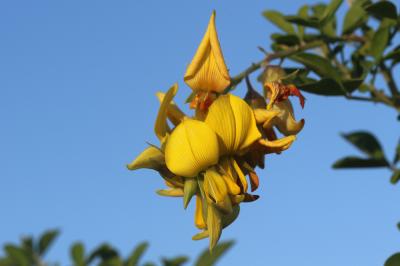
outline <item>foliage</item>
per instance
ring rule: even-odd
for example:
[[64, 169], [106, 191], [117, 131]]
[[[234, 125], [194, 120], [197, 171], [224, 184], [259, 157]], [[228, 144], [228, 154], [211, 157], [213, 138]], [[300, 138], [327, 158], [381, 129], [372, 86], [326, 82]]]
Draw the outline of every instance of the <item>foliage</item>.
[[[149, 246], [148, 242], [142, 242], [135, 247], [127, 258], [123, 258], [116, 249], [108, 244], [102, 244], [90, 252], [86, 251], [84, 245], [79, 242], [75, 242], [70, 248], [70, 253], [71, 265], [78, 266], [87, 266], [91, 265], [108, 266], [155, 266], [156, 264], [152, 262], [141, 263], [140, 261]], [[22, 238], [20, 244], [5, 244], [3, 247], [5, 256], [0, 257], [0, 266], [56, 266], [62, 264], [55, 262], [49, 262], [44, 259], [46, 252], [49, 250], [59, 234], [59, 230], [47, 230], [37, 240], [30, 236]], [[216, 246], [214, 252], [210, 253], [206, 248], [193, 263], [194, 265], [211, 266], [215, 264], [233, 245], [234, 241], [225, 241]], [[190, 259], [185, 256], [178, 256], [169, 258], [162, 257], [160, 265], [167, 266], [180, 266], [186, 264]]]
[[[286, 15], [274, 10], [263, 11], [263, 16], [278, 28], [279, 32], [271, 34], [271, 53], [267, 52], [263, 47], [259, 49], [266, 55], [261, 61], [254, 63], [248, 68], [233, 78], [233, 84], [232, 89], [246, 77], [257, 70], [271, 67], [270, 63], [275, 60], [279, 60], [279, 66], [294, 65], [289, 68], [284, 68], [290, 77], [285, 82], [294, 84], [301, 90], [314, 94], [330, 97], [336, 96], [349, 100], [383, 104], [397, 112], [400, 121], [400, 92], [393, 74], [400, 61], [400, 48], [399, 41], [400, 15], [396, 6], [392, 1], [353, 0], [348, 2], [343, 19], [339, 23], [338, 10], [344, 5], [343, 0], [332, 0], [327, 4], [321, 3], [301, 6], [296, 14]], [[372, 133], [364, 131], [359, 131], [341, 135], [344, 139], [356, 147], [364, 156], [346, 156], [336, 161], [333, 165], [334, 169], [353, 168], [388, 168], [391, 172], [390, 182], [395, 185], [400, 179], [400, 169], [398, 165], [400, 158], [400, 142], [394, 149], [394, 156], [391, 160], [386, 156], [379, 141]], [[400, 265], [400, 252], [387, 259], [386, 266]], [[381, 77], [386, 82], [386, 88], [380, 88], [376, 81]], [[257, 80], [264, 82], [262, 73]]]

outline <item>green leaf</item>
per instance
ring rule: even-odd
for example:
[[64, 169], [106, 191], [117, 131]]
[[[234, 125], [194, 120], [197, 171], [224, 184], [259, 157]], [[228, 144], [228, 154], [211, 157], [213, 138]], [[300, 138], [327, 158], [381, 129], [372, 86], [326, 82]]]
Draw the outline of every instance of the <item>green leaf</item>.
[[45, 254], [48, 249], [59, 234], [59, 230], [51, 230], [47, 231], [40, 237], [38, 249], [38, 253], [41, 255]]
[[128, 259], [127, 258], [126, 266], [135, 266], [139, 265], [139, 263], [140, 259], [148, 248], [149, 244], [147, 242], [143, 242], [139, 244], [138, 244], [132, 252]]
[[367, 155], [372, 158], [379, 159], [384, 159], [385, 157], [381, 146], [379, 142], [376, 138], [375, 136], [368, 132], [362, 131], [357, 131], [359, 132], [355, 132], [348, 134], [343, 134], [342, 137], [352, 144]]
[[400, 179], [400, 169], [398, 169], [394, 171], [391, 177], [390, 181], [392, 184], [396, 184]]
[[321, 18], [321, 22], [322, 26], [326, 25], [329, 22], [334, 18], [336, 12], [340, 6], [343, 2], [343, 0], [332, 0], [328, 6], [326, 7], [324, 12]]
[[357, 157], [349, 156], [341, 159], [335, 162], [332, 167], [336, 169], [345, 168], [364, 168], [383, 167], [387, 167], [388, 165], [387, 161], [383, 159], [378, 159], [370, 158], [366, 159]]
[[[298, 15], [300, 18], [307, 19], [308, 15], [308, 11], [309, 9], [308, 5], [303, 5], [298, 11]], [[304, 27], [300, 25], [297, 25], [299, 35], [302, 40], [305, 33], [304, 28]]]
[[370, 46], [368, 50], [368, 53], [372, 56], [378, 61], [379, 60], [383, 57], [383, 53], [388, 44], [389, 34], [390, 27], [382, 25], [381, 25], [377, 31], [374, 34], [371, 41]]
[[[323, 78], [318, 81], [315, 81], [302, 84], [295, 84], [298, 88], [304, 91], [315, 94], [329, 96], [340, 96], [345, 95], [345, 92], [350, 93], [354, 91], [359, 88], [363, 81], [363, 79], [357, 79], [343, 80], [342, 83], [343, 87], [334, 80], [329, 78]], [[344, 86], [345, 91], [342, 91]]]
[[70, 254], [71, 258], [74, 263], [74, 266], [84, 266], [85, 264], [85, 252], [84, 245], [81, 243], [76, 243], [71, 246]]
[[211, 254], [208, 249], [204, 250], [200, 255], [196, 261], [194, 266], [213, 266], [220, 258], [226, 252], [233, 246], [234, 242], [235, 241], [226, 241], [228, 242], [223, 242], [215, 246]]
[[397, 18], [397, 13], [396, 6], [392, 3], [389, 1], [378, 1], [366, 7], [367, 11], [374, 16], [379, 19], [387, 18], [396, 20]]
[[296, 45], [300, 44], [300, 40], [298, 36], [293, 34], [284, 35], [282, 34], [276, 34], [276, 33], [271, 35], [271, 39], [277, 43], [283, 45], [293, 46]]
[[94, 259], [99, 258], [104, 261], [110, 260], [114, 258], [118, 258], [119, 256], [118, 252], [113, 248], [107, 244], [102, 244], [91, 253], [86, 263], [88, 264], [94, 260]]
[[318, 55], [309, 53], [300, 53], [290, 56], [290, 58], [294, 61], [298, 62], [309, 68], [317, 74], [322, 78], [330, 78], [336, 80], [338, 83], [340, 80], [340, 72], [334, 67], [332, 65], [327, 59]]
[[320, 26], [320, 21], [318, 18], [312, 17], [305, 18], [300, 16], [296, 16], [284, 16], [285, 20], [295, 24], [307, 27], [316, 28], [317, 30]]
[[185, 256], [180, 256], [175, 258], [169, 259], [162, 259], [164, 266], [180, 266], [185, 263], [189, 260], [189, 258]]
[[7, 255], [8, 255], [9, 259], [13, 261], [13, 265], [24, 266], [28, 266], [30, 265], [29, 256], [25, 250], [17, 246], [11, 244], [7, 244], [5, 245], [4, 246], [4, 250]]
[[328, 96], [340, 96], [345, 94], [343, 90], [340, 86], [335, 80], [327, 78], [322, 78], [321, 80], [304, 84], [296, 84], [296, 85], [300, 90], [314, 94]]
[[156, 264], [151, 262], [146, 262], [146, 263], [142, 265], [144, 266], [156, 266]]
[[342, 33], [345, 34], [349, 34], [353, 32], [356, 29], [365, 23], [368, 17], [366, 12], [363, 7], [359, 4], [353, 3], [350, 8], [346, 14], [344, 19]]
[[400, 253], [396, 253], [394, 254], [386, 260], [385, 264], [383, 265], [386, 266], [399, 266], [400, 264]]
[[266, 10], [268, 11], [263, 12], [263, 16], [271, 22], [287, 33], [291, 34], [295, 34], [295, 31], [293, 26], [285, 20], [284, 16], [279, 12], [271, 10]]
[[196, 194], [198, 185], [197, 180], [197, 178], [187, 178], [185, 179], [184, 188], [184, 194], [183, 199], [184, 209], [186, 209], [192, 198], [195, 194]]

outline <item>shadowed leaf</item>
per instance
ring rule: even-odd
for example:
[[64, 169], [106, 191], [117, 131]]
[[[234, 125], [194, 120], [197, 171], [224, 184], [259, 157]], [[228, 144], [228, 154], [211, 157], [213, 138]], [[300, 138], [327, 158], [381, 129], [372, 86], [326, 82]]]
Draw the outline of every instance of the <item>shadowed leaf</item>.
[[[342, 88], [335, 80], [327, 78], [322, 78], [321, 80], [307, 83], [303, 84], [296, 84], [298, 88], [302, 90], [310, 93], [328, 96], [337, 96], [346, 95]], [[341, 82], [346, 92], [350, 93], [356, 90], [362, 84], [363, 80], [361, 79], [353, 79], [349, 80], [345, 80]]]
[[388, 18], [396, 20], [397, 19], [397, 15], [396, 6], [392, 3], [389, 1], [379, 1], [377, 2], [372, 4], [366, 7], [366, 10], [371, 14], [376, 17], [380, 19], [384, 18]]
[[102, 244], [96, 249], [92, 252], [87, 260], [87, 263], [89, 263], [93, 261], [94, 259], [99, 258], [104, 261], [108, 261], [114, 258], [115, 258], [119, 257], [118, 252], [113, 248], [107, 244]]
[[391, 177], [390, 181], [392, 184], [396, 184], [400, 179], [400, 169], [398, 169], [394, 171]]
[[203, 253], [202, 252], [196, 261], [195, 266], [211, 266], [215, 264], [218, 260], [223, 255], [231, 248], [234, 243], [234, 241], [226, 241], [228, 242], [223, 242], [215, 246], [211, 254], [209, 250], [205, 250]]
[[399, 266], [400, 264], [400, 253], [395, 253], [395, 254], [388, 258], [384, 265], [385, 266]]
[[41, 255], [45, 254], [45, 253], [48, 249], [59, 234], [59, 231], [57, 230], [50, 230], [46, 232], [40, 237], [38, 249], [38, 253]]
[[84, 266], [85, 264], [85, 252], [84, 247], [82, 243], [76, 243], [71, 246], [70, 254], [71, 258], [74, 263], [74, 266]]
[[383, 159], [376, 159], [370, 158], [366, 159], [357, 157], [349, 156], [350, 157], [345, 157], [335, 162], [332, 167], [336, 169], [345, 168], [366, 168], [383, 167], [387, 167], [388, 165], [387, 161]]
[[132, 252], [126, 263], [126, 266], [137, 266], [139, 262], [140, 259], [143, 255], [147, 249], [149, 245], [147, 242], [143, 242], [139, 244], [138, 244]]
[[29, 256], [24, 249], [21, 248], [17, 246], [11, 244], [7, 244], [4, 246], [4, 250], [7, 255], [8, 255], [9, 259], [9, 261], [13, 261], [11, 265], [20, 266], [29, 266], [30, 264], [29, 260]]
[[185, 256], [180, 256], [175, 258], [169, 259], [162, 259], [163, 263], [164, 266], [180, 266], [187, 262], [189, 259]]
[[351, 143], [360, 150], [370, 157], [377, 159], [381, 159], [384, 158], [384, 154], [381, 146], [377, 139], [371, 133], [362, 131], [357, 131], [359, 132], [355, 132], [348, 134], [342, 134], [342, 137], [346, 139], [347, 141]]

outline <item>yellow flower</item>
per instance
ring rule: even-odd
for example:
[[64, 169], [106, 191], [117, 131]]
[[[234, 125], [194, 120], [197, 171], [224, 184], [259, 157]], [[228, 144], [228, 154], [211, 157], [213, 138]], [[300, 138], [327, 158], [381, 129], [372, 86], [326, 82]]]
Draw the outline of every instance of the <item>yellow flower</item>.
[[217, 136], [211, 128], [204, 122], [191, 119], [186, 119], [174, 129], [167, 142], [165, 150], [166, 164], [170, 171], [180, 176], [189, 177], [196, 177], [200, 172], [217, 163], [219, 156], [219, 149]]
[[[210, 250], [217, 244], [223, 229], [230, 224], [238, 217], [240, 209], [239, 204], [256, 200], [259, 196], [250, 194], [247, 190], [255, 191], [259, 185], [259, 179], [254, 169], [256, 165], [264, 168], [264, 155], [270, 153], [279, 153], [290, 147], [304, 124], [304, 119], [297, 123], [294, 118], [293, 109], [288, 99], [288, 95], [298, 95], [303, 105], [304, 99], [294, 86], [284, 86], [279, 80], [265, 83], [265, 98], [253, 91], [249, 92], [244, 100], [231, 94], [222, 95], [231, 82], [224, 60], [215, 27], [215, 12], [213, 12], [205, 35], [197, 51], [184, 76], [185, 81], [193, 91], [190, 107], [196, 109], [194, 117], [186, 116], [173, 101], [179, 87], [175, 83], [166, 93], [158, 92], [157, 97], [161, 102], [154, 127], [154, 131], [160, 143], [159, 147], [151, 145], [147, 148], [128, 165], [128, 169], [133, 170], [144, 168], [156, 170], [163, 178], [168, 189], [157, 190], [158, 195], [173, 197], [182, 197], [185, 210], [192, 197], [196, 197], [196, 208], [194, 218], [195, 226], [203, 231], [193, 236], [194, 241], [208, 237]], [[287, 137], [278, 139], [273, 128], [277, 129]], [[279, 74], [279, 70], [270, 72]]]
[[191, 88], [195, 91], [204, 91], [222, 93], [230, 84], [230, 78], [222, 53], [217, 34], [215, 24], [215, 10], [211, 16], [207, 30], [192, 61], [189, 65], [184, 76], [184, 80], [188, 85]]

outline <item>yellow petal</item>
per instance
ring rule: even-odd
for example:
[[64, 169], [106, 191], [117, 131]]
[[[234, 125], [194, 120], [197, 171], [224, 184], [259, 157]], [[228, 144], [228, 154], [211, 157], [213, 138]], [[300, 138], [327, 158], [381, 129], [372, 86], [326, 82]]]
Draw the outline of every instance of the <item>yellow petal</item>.
[[234, 171], [238, 176], [243, 188], [243, 192], [247, 192], [248, 188], [248, 184], [245, 176], [241, 169], [237, 163], [235, 159], [232, 158], [231, 161], [234, 168]]
[[214, 204], [220, 210], [225, 213], [232, 213], [232, 206], [231, 201], [228, 195], [228, 189], [226, 184], [223, 178], [215, 169], [211, 168], [206, 171], [204, 175], [204, 191], [209, 202]]
[[275, 103], [272, 109], [279, 112], [279, 114], [276, 119], [273, 120], [273, 122], [280, 132], [286, 136], [291, 135], [295, 135], [299, 133], [302, 129], [304, 126], [305, 121], [302, 119], [298, 122], [295, 120], [294, 115], [293, 108], [289, 100], [286, 100], [281, 102]]
[[146, 168], [150, 169], [159, 170], [165, 163], [164, 159], [164, 155], [161, 150], [153, 146], [150, 146], [144, 150], [133, 162], [127, 165], [128, 170], [134, 170], [142, 168]]
[[196, 91], [201, 90], [206, 91], [223, 92], [230, 84], [230, 78], [222, 53], [217, 34], [215, 24], [215, 12], [213, 12], [206, 32], [191, 63], [189, 65], [184, 76], [184, 80], [188, 85], [191, 88]]
[[200, 196], [196, 196], [196, 201], [195, 218], [195, 224], [197, 228], [201, 229], [205, 229], [206, 227], [206, 225], [203, 214], [203, 208], [202, 199]]
[[219, 137], [221, 146], [221, 152], [230, 154], [241, 153], [254, 142], [261, 137], [261, 133], [258, 130], [252, 109], [247, 104], [247, 103], [238, 97], [230, 94], [229, 94], [218, 97], [210, 107], [205, 122], [216, 132]]
[[255, 118], [257, 124], [260, 124], [266, 127], [270, 124], [272, 119], [279, 115], [280, 112], [279, 111], [269, 110], [259, 108], [253, 110]]
[[218, 140], [216, 134], [203, 122], [190, 119], [186, 119], [176, 127], [169, 137], [165, 149], [165, 158], [166, 164], [169, 170], [179, 176], [190, 177], [194, 177], [198, 175], [198, 173], [217, 163], [219, 158], [219, 153]]
[[[184, 119], [185, 115], [173, 101], [171, 101], [167, 107], [167, 116], [170, 121], [176, 126], [177, 125]], [[162, 103], [165, 97], [165, 93], [159, 92], [157, 92], [156, 95], [160, 102], [161, 103]]]
[[271, 141], [263, 139], [260, 139], [259, 142], [264, 148], [264, 152], [267, 153], [279, 153], [289, 148], [296, 138], [296, 136], [295, 135], [291, 135], [277, 140]]
[[209, 237], [209, 234], [208, 230], [205, 230], [197, 234], [192, 237], [192, 240], [199, 240]]
[[173, 188], [171, 189], [165, 190], [163, 189], [156, 191], [157, 194], [162, 196], [175, 197], [182, 197], [183, 195], [183, 190], [180, 188]]
[[168, 132], [168, 125], [166, 120], [167, 118], [167, 110], [170, 104], [170, 103], [177, 92], [179, 86], [175, 83], [167, 92], [160, 106], [156, 120], [155, 127], [155, 133], [161, 142], [162, 144], [165, 140]]

